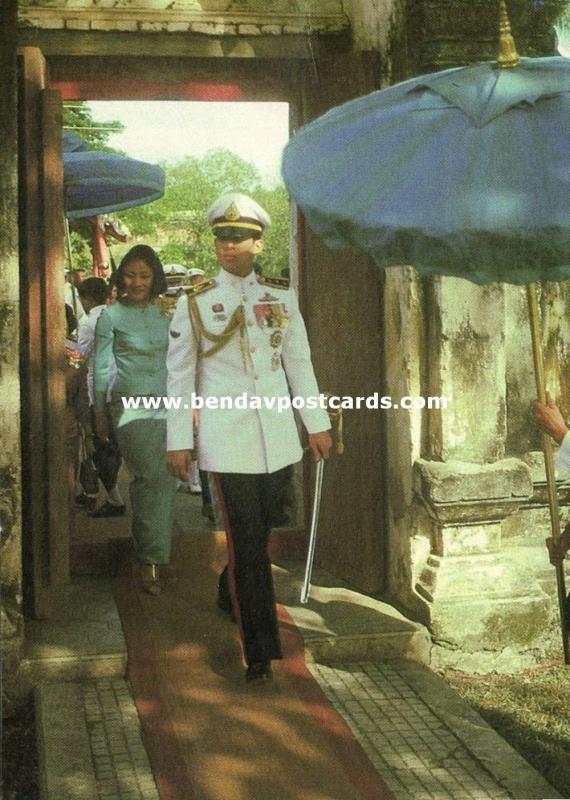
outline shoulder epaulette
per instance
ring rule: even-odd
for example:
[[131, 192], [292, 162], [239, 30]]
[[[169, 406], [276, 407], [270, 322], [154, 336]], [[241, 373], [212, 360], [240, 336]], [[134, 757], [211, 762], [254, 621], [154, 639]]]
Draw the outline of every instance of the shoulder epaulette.
[[258, 282], [263, 285], [267, 286], [271, 288], [282, 289], [287, 289], [290, 287], [290, 283], [289, 279], [285, 278], [280, 278], [269, 276], [258, 276]]
[[178, 299], [178, 295], [171, 293], [166, 293], [158, 296], [154, 299], [154, 303], [159, 308], [161, 316], [173, 316]]
[[184, 290], [188, 297], [193, 297], [199, 294], [209, 290], [217, 286], [217, 282], [215, 279], [211, 278], [200, 283], [184, 289]]

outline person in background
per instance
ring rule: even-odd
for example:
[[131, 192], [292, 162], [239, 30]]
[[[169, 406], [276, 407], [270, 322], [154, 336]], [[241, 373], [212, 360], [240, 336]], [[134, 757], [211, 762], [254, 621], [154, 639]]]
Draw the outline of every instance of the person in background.
[[81, 436], [85, 437], [85, 448], [87, 456], [91, 456], [93, 451], [91, 422], [87, 389], [85, 360], [75, 341], [70, 338], [71, 334], [75, 331], [77, 324], [72, 308], [66, 304], [65, 380], [66, 387], [65, 428], [67, 462], [69, 521], [70, 539], [74, 534], [75, 526], [76, 479], [79, 463], [79, 455]]
[[111, 277], [111, 268], [109, 262], [103, 262], [98, 265], [97, 271], [98, 273], [98, 277], [104, 280], [108, 285]]
[[171, 263], [163, 266], [165, 276], [167, 285], [167, 294], [171, 296], [179, 295], [183, 292], [183, 288], [186, 283], [187, 277], [187, 270], [182, 264]]
[[[295, 293], [284, 280], [258, 276], [253, 270], [254, 259], [263, 249], [262, 233], [271, 225], [268, 213], [251, 198], [238, 193], [220, 196], [207, 212], [214, 237], [214, 249], [220, 268], [215, 278], [200, 284], [179, 299], [171, 324], [168, 357], [168, 394], [189, 404], [196, 391], [203, 397], [258, 397], [274, 399], [294, 393], [302, 398], [319, 396], [307, 336]], [[242, 639], [247, 681], [263, 681], [271, 678], [271, 660], [281, 658], [271, 564], [266, 550], [271, 528], [282, 515], [293, 464], [303, 456], [292, 408], [279, 413], [275, 407], [214, 408], [205, 404], [199, 417], [199, 467], [212, 473], [217, 496], [222, 507], [228, 543], [228, 567], [221, 573], [218, 592], [218, 605], [236, 618]], [[183, 480], [188, 478], [194, 445], [193, 415], [183, 407], [168, 411], [168, 463], [173, 475]], [[328, 457], [331, 444], [329, 417], [325, 409], [305, 407], [299, 412], [308, 434], [309, 448], [315, 461]]]
[[[570, 473], [570, 429], [554, 400], [547, 393], [546, 404], [535, 400], [534, 407], [535, 421], [540, 430], [549, 435], [560, 447], [556, 461], [556, 465], [559, 470]], [[556, 566], [562, 563], [570, 547], [570, 521], [557, 541], [550, 536], [546, 541], [551, 563]], [[565, 602], [565, 623], [567, 631], [570, 635], [570, 591]]]
[[[94, 452], [93, 459], [99, 478], [106, 492], [107, 499], [100, 508], [89, 511], [88, 515], [95, 518], [124, 516], [125, 504], [117, 485], [117, 480], [121, 463], [121, 456], [111, 420], [109, 403], [106, 407], [109, 435], [107, 440], [101, 439], [97, 434], [94, 408], [93, 381], [93, 372], [95, 333], [97, 321], [106, 307], [110, 289], [103, 278], [88, 278], [79, 285], [78, 292], [85, 314], [79, 325], [77, 346], [86, 360], [87, 368], [87, 382], [90, 411], [92, 418]], [[110, 369], [108, 397], [109, 401], [115, 374], [114, 365]]]
[[107, 301], [107, 305], [111, 305], [117, 302], [119, 296], [118, 293], [116, 277], [116, 272], [111, 275], [109, 282], [109, 293]]
[[[162, 590], [160, 567], [169, 563], [171, 552], [171, 535], [176, 482], [167, 469], [164, 454], [166, 447], [166, 421], [164, 408], [156, 400], [166, 395], [166, 359], [170, 318], [167, 305], [158, 297], [166, 290], [166, 282], [161, 263], [153, 249], [146, 245], [135, 245], [122, 259], [116, 274], [119, 299], [100, 314], [95, 333], [94, 384], [94, 404], [98, 437], [105, 441], [111, 437], [106, 409], [111, 372], [116, 364], [116, 376], [111, 392], [111, 417], [122, 457], [132, 477], [130, 495], [133, 518], [132, 529], [142, 589], [152, 595], [158, 595]], [[129, 407], [124, 403], [129, 397], [136, 407]]]
[[[82, 268], [76, 268], [70, 271], [67, 271], [66, 276], [65, 291], [64, 298], [66, 305], [69, 305], [73, 312], [74, 316], [79, 324], [85, 312], [84, 311], [79, 298], [78, 289], [79, 285], [86, 279], [86, 270]], [[72, 337], [77, 333], [72, 331], [70, 335]]]
[[192, 267], [187, 270], [187, 276], [189, 280], [189, 284], [192, 286], [196, 286], [202, 283], [205, 278], [205, 274], [204, 270], [198, 268]]

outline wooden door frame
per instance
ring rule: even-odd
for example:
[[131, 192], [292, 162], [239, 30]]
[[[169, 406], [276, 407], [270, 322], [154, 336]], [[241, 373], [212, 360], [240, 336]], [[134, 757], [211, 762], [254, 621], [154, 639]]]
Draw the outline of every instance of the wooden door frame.
[[21, 332], [22, 498], [24, 603], [26, 614], [38, 618], [47, 618], [51, 611], [52, 589], [69, 580], [69, 552], [65, 441], [65, 312], [60, 299], [63, 295], [63, 185], [61, 155], [61, 103], [58, 92], [48, 88], [46, 60], [37, 48], [23, 48], [19, 53], [20, 272]]
[[[295, 118], [303, 122], [308, 118], [303, 104], [309, 92], [318, 93], [319, 78], [318, 65], [307, 59], [271, 59], [183, 58], [171, 59], [159, 56], [145, 58], [120, 56], [110, 57], [53, 55], [48, 58], [50, 87], [61, 90], [64, 99], [102, 100], [107, 99], [204, 100], [211, 93], [216, 100], [255, 102], [288, 102]], [[308, 240], [314, 248], [314, 236], [306, 231], [300, 215], [297, 228], [293, 261], [299, 265], [296, 283], [301, 307], [307, 318], [309, 332], [311, 328], [311, 305], [319, 301], [313, 297], [314, 281], [308, 281], [303, 269]], [[272, 552], [290, 556], [301, 556], [304, 552], [305, 544], [304, 531], [297, 529], [284, 535]], [[305, 463], [303, 474], [305, 520], [308, 520], [309, 465]], [[382, 588], [380, 579], [373, 583], [361, 585], [362, 590], [379, 593]], [[335, 479], [350, 479], [345, 470], [334, 468]], [[381, 515], [374, 512], [379, 529], [385, 527]], [[373, 551], [379, 559], [383, 558], [382, 547], [374, 546]], [[377, 58], [376, 53], [361, 57], [361, 63]], [[343, 90], [340, 86], [337, 102], [343, 102]], [[117, 80], [116, 75], [129, 75], [128, 80]], [[380, 485], [384, 479], [380, 474], [375, 485]], [[328, 79], [334, 79], [334, 73], [329, 70]], [[311, 284], [311, 298], [307, 293]], [[382, 505], [382, 497], [376, 505]]]
[[[165, 100], [192, 101], [287, 102], [291, 108], [300, 106], [303, 65], [297, 60], [275, 59], [270, 70], [265, 60], [205, 58], [172, 59], [152, 57], [152, 78], [148, 78], [149, 59], [129, 58], [68, 57], [49, 57], [50, 86], [62, 93], [62, 100]], [[271, 558], [303, 558], [306, 551], [309, 486], [309, 463], [304, 461], [302, 468], [303, 495], [297, 504], [297, 510], [302, 518], [295, 527], [281, 528], [273, 532], [269, 547]], [[301, 269], [292, 278], [299, 292], [301, 311], [305, 308], [306, 300]], [[290, 238], [291, 254], [295, 248], [294, 264], [302, 264], [302, 247], [300, 239]], [[115, 75], [125, 75], [128, 71], [129, 79], [117, 79]]]

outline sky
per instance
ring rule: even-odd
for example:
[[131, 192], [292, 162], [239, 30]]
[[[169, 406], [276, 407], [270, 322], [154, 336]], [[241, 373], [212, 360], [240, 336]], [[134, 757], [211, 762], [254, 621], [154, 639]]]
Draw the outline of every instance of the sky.
[[211, 149], [224, 148], [255, 164], [265, 182], [270, 186], [280, 182], [280, 164], [282, 151], [288, 140], [288, 103], [266, 103], [154, 101], [95, 101], [87, 103], [95, 121], [118, 120], [126, 126], [124, 133], [110, 135], [109, 145], [125, 152], [128, 156], [155, 163], [161, 161], [177, 161], [189, 155], [201, 156]]

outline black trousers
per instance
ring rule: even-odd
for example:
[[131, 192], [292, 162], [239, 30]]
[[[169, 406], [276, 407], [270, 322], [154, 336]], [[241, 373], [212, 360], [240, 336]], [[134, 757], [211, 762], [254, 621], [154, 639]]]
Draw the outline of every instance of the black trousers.
[[208, 471], [199, 470], [199, 474], [202, 491], [202, 505], [211, 505], [212, 501], [210, 492], [208, 476]]
[[292, 472], [291, 466], [269, 474], [250, 474], [216, 473], [214, 477], [220, 498], [226, 531], [228, 550], [228, 564], [220, 576], [219, 593], [222, 599], [230, 599], [236, 620], [239, 626], [246, 664], [282, 658], [278, 631], [275, 597], [270, 561], [267, 552], [268, 539], [272, 527], [283, 519], [283, 506], [287, 495]]

